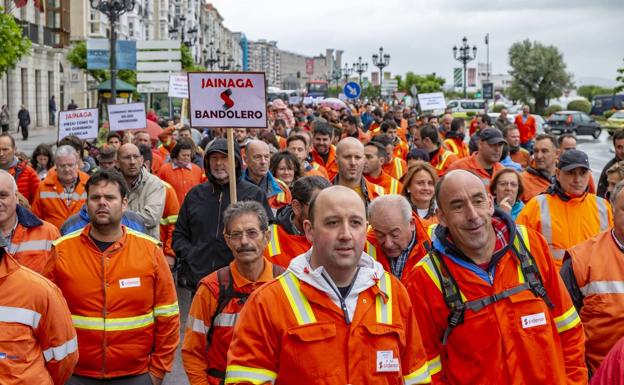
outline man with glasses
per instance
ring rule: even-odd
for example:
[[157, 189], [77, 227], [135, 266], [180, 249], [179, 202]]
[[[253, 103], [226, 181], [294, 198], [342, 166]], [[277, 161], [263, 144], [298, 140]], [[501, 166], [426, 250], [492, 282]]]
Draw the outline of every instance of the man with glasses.
[[161, 180], [157, 177], [151, 174], [147, 169], [143, 167], [143, 157], [135, 144], [128, 143], [121, 146], [118, 151], [118, 168], [124, 177], [129, 188], [128, 201], [128, 209], [133, 211], [143, 218], [145, 226], [149, 235], [157, 239], [161, 236], [159, 227], [163, 212], [165, 203], [165, 188]]
[[45, 221], [49, 222], [59, 229], [68, 217], [78, 212], [86, 200], [85, 184], [89, 178], [87, 174], [79, 171], [79, 156], [75, 149], [68, 145], [63, 145], [57, 148], [55, 155], [55, 168], [50, 170], [47, 176], [40, 184], [34, 199], [32, 206], [32, 211], [36, 216]]
[[237, 318], [247, 298], [252, 292], [284, 271], [281, 267], [274, 265], [262, 256], [269, 239], [268, 218], [265, 210], [260, 203], [253, 201], [243, 201], [231, 204], [225, 211], [223, 219], [225, 240], [234, 257], [230, 264], [207, 276], [201, 280], [189, 312], [182, 351], [182, 356], [185, 370], [192, 385], [222, 383], [225, 375], [227, 353]]

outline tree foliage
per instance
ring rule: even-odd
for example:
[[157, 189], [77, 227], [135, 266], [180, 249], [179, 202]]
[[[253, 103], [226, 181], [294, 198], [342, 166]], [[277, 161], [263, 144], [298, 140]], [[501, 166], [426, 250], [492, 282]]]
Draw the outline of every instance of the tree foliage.
[[0, 6], [0, 77], [9, 69], [14, 67], [24, 55], [29, 55], [31, 48], [31, 41], [22, 34], [22, 29], [17, 23], [13, 16], [8, 13], [4, 13], [4, 8]]
[[589, 114], [591, 110], [591, 103], [585, 100], [576, 100], [569, 102], [567, 106], [567, 110], [576, 111], [580, 111]]
[[617, 69], [617, 73], [619, 74], [616, 78], [616, 80], [621, 84], [614, 88], [614, 93], [618, 93], [624, 91], [624, 67], [620, 67], [622, 68]]
[[585, 85], [577, 88], [577, 93], [581, 96], [585, 97], [587, 99], [591, 102], [595, 96], [600, 95], [608, 94], [609, 95], [613, 94], [613, 88], [607, 88], [595, 85]]
[[523, 41], [514, 43], [509, 50], [509, 63], [511, 68], [509, 72], [513, 79], [509, 92], [512, 99], [522, 101], [526, 103], [534, 101], [536, 113], [543, 113], [547, 100], [559, 97], [567, 90], [573, 88], [572, 75], [566, 71], [566, 65], [563, 56], [555, 46], [547, 46], [537, 42], [532, 43], [528, 39]]
[[395, 79], [398, 80], [398, 90], [404, 92], [410, 93], [410, 90], [413, 85], [417, 86], [418, 93], [429, 93], [442, 91], [442, 88], [445, 82], [445, 78], [437, 77], [435, 73], [423, 75], [419, 75], [410, 71], [405, 74], [405, 77], [395, 76]]
[[183, 70], [189, 72], [197, 72], [206, 71], [206, 68], [195, 63], [189, 47], [184, 44], [181, 44], [181, 62]]

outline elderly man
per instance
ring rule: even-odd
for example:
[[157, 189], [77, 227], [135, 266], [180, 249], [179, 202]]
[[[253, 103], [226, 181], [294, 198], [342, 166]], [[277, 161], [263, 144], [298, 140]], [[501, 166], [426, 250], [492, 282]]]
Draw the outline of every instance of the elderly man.
[[474, 153], [470, 156], [459, 160], [451, 165], [447, 170], [456, 170], [460, 169], [470, 171], [479, 177], [487, 188], [489, 185], [494, 175], [504, 167], [500, 162], [505, 142], [503, 135], [496, 128], [485, 128], [478, 133], [478, 151]]
[[19, 193], [25, 198], [25, 203], [32, 204], [36, 194], [40, 181], [36, 171], [29, 165], [27, 161], [20, 161], [16, 156], [17, 150], [15, 140], [12, 136], [7, 133], [2, 133], [0, 136], [0, 169], [4, 170], [10, 173], [15, 179]]
[[588, 158], [584, 152], [577, 150], [568, 150], [560, 156], [555, 173], [555, 182], [542, 194], [536, 196], [529, 201], [518, 216], [516, 222], [540, 232], [546, 240], [555, 259], [555, 264], [559, 269], [562, 264], [565, 250], [574, 246], [608, 229], [614, 223], [609, 202], [587, 191], [591, 171]]
[[575, 304], [585, 328], [587, 338], [586, 345], [586, 360], [591, 371], [595, 373], [604, 358], [609, 351], [624, 335], [624, 292], [621, 285], [624, 280], [624, 266], [620, 263], [624, 248], [624, 182], [619, 182], [610, 196], [613, 209], [614, 226], [592, 238], [567, 250], [561, 274]]
[[55, 168], [50, 170], [47, 176], [40, 184], [34, 199], [32, 206], [32, 212], [38, 217], [45, 221], [49, 222], [58, 228], [72, 215], [78, 212], [86, 200], [85, 184], [90, 177], [79, 170], [80, 157], [74, 148], [68, 145], [63, 145], [58, 147], [55, 153]]
[[429, 237], [419, 218], [413, 212], [410, 204], [405, 197], [398, 195], [387, 195], [376, 198], [369, 206], [369, 220], [371, 227], [367, 235], [367, 241], [365, 251], [384, 266], [385, 271], [390, 272], [405, 284], [409, 283], [411, 272], [426, 253], [425, 242], [429, 242]]
[[587, 384], [587, 374], [584, 359], [584, 334], [580, 319], [558, 274], [544, 238], [536, 231], [515, 225], [508, 216], [494, 209], [493, 200], [478, 177], [464, 170], [449, 172], [436, 187], [437, 215], [440, 223], [432, 234], [432, 250], [417, 266], [407, 286], [424, 342], [434, 383], [469, 384]]
[[71, 233], [54, 242], [53, 257], [44, 272], [61, 290], [69, 306], [78, 336], [79, 360], [74, 373], [66, 385], [86, 385], [108, 383], [135, 385], [150, 383], [160, 385], [166, 373], [172, 370], [175, 351], [179, 341], [179, 313], [175, 286], [158, 240], [121, 226], [121, 218], [128, 205], [128, 189], [122, 175], [112, 171], [97, 171], [87, 183], [87, 208], [91, 222], [84, 229]]
[[235, 258], [230, 264], [207, 276], [200, 281], [197, 293], [194, 297], [189, 312], [182, 351], [183, 364], [191, 385], [221, 384], [225, 376], [227, 353], [232, 338], [234, 326], [246, 300], [252, 292], [284, 271], [282, 267], [273, 264], [262, 256], [269, 239], [268, 218], [264, 209], [258, 202], [244, 201], [231, 204], [224, 213], [224, 233], [227, 244]]
[[2, 237], [10, 241], [6, 249], [13, 258], [22, 265], [40, 274], [51, 256], [52, 242], [60, 237], [59, 230], [53, 225], [38, 218], [31, 212], [18, 204], [18, 192], [14, 177], [4, 170], [0, 170], [0, 229]]
[[246, 304], [237, 323], [229, 352], [225, 383], [231, 384], [266, 383], [305, 384], [422, 384], [430, 381], [427, 365], [412, 307], [405, 291], [398, 279], [383, 270], [382, 266], [363, 251], [367, 224], [364, 204], [353, 190], [338, 185], [320, 192], [311, 203], [309, 219], [304, 222], [305, 233], [313, 246], [310, 250], [292, 261], [287, 272], [256, 291]]
[[252, 140], [247, 145], [245, 155], [245, 161], [247, 165], [247, 169], [242, 174], [241, 179], [254, 184], [260, 188], [266, 194], [270, 207], [276, 210], [287, 205], [292, 199], [290, 191], [287, 185], [279, 179], [275, 178], [269, 170], [269, 164], [271, 155], [269, 147], [265, 142], [257, 140]]
[[126, 182], [129, 188], [128, 201], [128, 208], [136, 213], [144, 220], [144, 224], [149, 235], [157, 239], [160, 237], [160, 224], [165, 204], [165, 187], [160, 179], [149, 172], [143, 165], [144, 160], [137, 146], [130, 143], [121, 146], [118, 151], [118, 167]]
[[299, 179], [293, 184], [292, 193], [293, 198], [290, 204], [278, 210], [276, 216], [276, 223], [270, 226], [271, 236], [264, 254], [272, 263], [282, 266], [286, 268], [292, 259], [308, 250], [311, 245], [305, 236], [304, 232], [303, 223], [308, 217], [308, 208], [311, 201], [322, 190], [330, 186], [330, 184], [325, 178], [317, 176], [307, 176]]
[[364, 146], [355, 138], [348, 137], [340, 141], [336, 147], [336, 158], [338, 166], [338, 173], [332, 182], [335, 185], [341, 185], [349, 188], [356, 192], [367, 206], [375, 197], [386, 194], [383, 187], [371, 183], [366, 180], [363, 175], [363, 171], [366, 160], [364, 153]]

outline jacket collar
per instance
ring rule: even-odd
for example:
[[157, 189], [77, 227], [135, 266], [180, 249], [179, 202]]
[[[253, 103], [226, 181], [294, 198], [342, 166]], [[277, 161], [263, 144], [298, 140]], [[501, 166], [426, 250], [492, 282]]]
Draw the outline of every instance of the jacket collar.
[[27, 228], [32, 228], [37, 227], [43, 225], [43, 222], [29, 210], [25, 208], [20, 205], [16, 205], [16, 211], [17, 219], [18, 223]]

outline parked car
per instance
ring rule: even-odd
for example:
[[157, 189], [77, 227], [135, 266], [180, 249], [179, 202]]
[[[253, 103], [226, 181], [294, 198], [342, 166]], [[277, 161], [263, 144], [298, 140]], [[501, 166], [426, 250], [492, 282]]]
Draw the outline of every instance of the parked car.
[[624, 128], [624, 110], [620, 110], [615, 112], [614, 112], [609, 119], [607, 119], [605, 128], [609, 133], [612, 136], [614, 132], [619, 129]]
[[463, 99], [459, 100], [450, 100], [447, 104], [447, 108], [451, 110], [452, 113], [464, 113], [468, 112], [483, 113], [485, 109], [485, 101], [481, 99], [469, 100], [471, 99]]
[[557, 134], [570, 133], [577, 135], [590, 135], [597, 139], [598, 139], [601, 133], [601, 127], [594, 119], [584, 112], [574, 111], [560, 111], [553, 114], [547, 122], [548, 126], [547, 133]]

